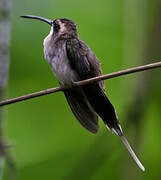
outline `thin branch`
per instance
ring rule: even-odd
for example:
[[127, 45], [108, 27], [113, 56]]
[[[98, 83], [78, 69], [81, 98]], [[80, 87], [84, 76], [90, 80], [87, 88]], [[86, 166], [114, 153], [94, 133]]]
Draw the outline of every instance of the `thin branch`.
[[84, 85], [91, 83], [97, 82], [103, 80], [112, 78], [120, 76], [137, 72], [144, 71], [150, 69], [152, 69], [156, 68], [161, 67], [161, 62], [157, 62], [155, 63], [149, 64], [132, 68], [131, 68], [124, 70], [108, 74], [107, 74], [100, 76], [96, 77], [81, 81], [77, 82], [75, 82], [73, 86], [59, 87], [47, 89], [37, 92], [36, 92], [22, 96], [10, 99], [5, 100], [0, 102], [0, 106], [4, 106], [10, 104], [16, 103], [17, 102], [22, 101], [33, 98], [49, 94], [57, 92], [66, 90], [67, 89]]
[[[160, 74], [160, 72], [155, 72], [153, 73], [148, 73], [144, 74], [139, 78], [138, 78], [136, 82], [136, 86], [133, 89], [133, 94], [130, 103], [127, 104], [128, 110], [124, 119], [126, 122], [126, 128], [129, 132], [133, 132], [134, 141], [138, 151], [138, 153], [140, 148], [143, 148], [142, 143], [143, 145], [142, 139], [143, 141], [143, 130], [145, 127], [145, 122], [147, 122], [148, 121], [143, 118], [145, 117], [145, 113], [149, 107], [149, 104], [151, 104], [153, 96], [152, 93], [156, 86], [159, 91], [160, 86], [158, 86], [157, 78]], [[160, 19], [161, 15], [161, 1], [159, 0], [154, 0], [153, 3], [153, 7], [152, 7], [148, 5], [152, 3], [149, 1], [141, 5], [139, 1], [136, 1], [137, 5], [141, 7], [140, 11], [139, 16], [141, 16], [145, 26], [142, 25], [142, 32], [140, 40], [142, 45], [142, 51], [140, 59], [143, 63], [151, 63], [152, 57], [160, 57], [161, 55], [160, 46], [161, 48], [161, 23]], [[124, 180], [128, 180], [130, 175], [132, 178], [132, 180], [137, 179], [141, 179], [141, 177], [139, 173], [134, 169], [129, 167], [129, 160], [127, 156], [124, 159], [124, 174], [123, 178]], [[153, 10], [154, 4], [155, 6], [155, 12], [154, 14], [148, 13]], [[129, 38], [127, 43], [128, 45], [129, 43]], [[158, 97], [158, 102], [160, 102], [160, 100]], [[153, 121], [154, 124], [158, 123]], [[129, 19], [127, 20], [131, 21], [133, 20]], [[149, 26], [151, 27], [149, 32]], [[128, 0], [125, 2], [129, 2]], [[154, 103], [157, 103], [157, 99], [156, 102]], [[151, 19], [150, 21], [148, 20]], [[158, 161], [159, 163], [159, 158]]]

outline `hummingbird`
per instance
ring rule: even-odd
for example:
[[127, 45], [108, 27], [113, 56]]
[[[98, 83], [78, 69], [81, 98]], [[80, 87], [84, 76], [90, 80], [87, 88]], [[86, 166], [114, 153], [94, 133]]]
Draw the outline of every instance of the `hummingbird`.
[[[61, 18], [53, 20], [47, 19], [43, 17], [36, 16], [30, 15], [24, 15], [23, 18], [28, 18], [35, 19], [46, 22], [51, 28], [50, 32], [44, 40], [43, 44], [44, 48], [44, 54], [45, 58], [50, 65], [53, 72], [57, 78], [61, 86], [72, 86], [75, 82], [80, 81], [102, 75], [102, 71], [100, 65], [100, 63], [98, 59], [91, 49], [79, 38], [76, 24], [72, 20], [65, 18]], [[64, 90], [64, 94], [69, 105], [74, 115], [81, 125], [89, 131], [93, 133], [98, 133], [98, 116], [102, 119], [106, 127], [111, 131], [115, 133], [119, 136], [132, 157], [143, 172], [145, 169], [135, 154], [133, 150], [129, 144], [124, 134], [120, 125], [116, 111], [114, 107], [106, 95], [105, 90], [104, 81], [94, 82], [94, 83], [72, 88], [70, 89]]]

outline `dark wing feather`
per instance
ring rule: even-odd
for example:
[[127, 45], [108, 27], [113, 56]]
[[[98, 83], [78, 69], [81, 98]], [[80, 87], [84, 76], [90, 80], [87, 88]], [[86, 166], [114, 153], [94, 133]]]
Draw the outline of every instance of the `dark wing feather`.
[[[101, 75], [101, 71], [100, 64], [98, 60], [94, 54], [81, 40], [77, 39], [71, 39], [67, 41], [66, 47], [68, 59], [72, 69], [78, 74], [79, 78], [79, 80], [82, 80], [90, 78]], [[104, 90], [103, 82], [98, 82], [100, 83], [94, 83], [82, 86], [82, 88], [88, 100], [92, 107], [95, 111], [103, 120], [108, 127], [115, 130], [118, 134], [120, 132], [120, 128], [118, 122], [117, 116], [115, 110], [113, 106], [110, 102], [105, 93]]]
[[81, 124], [84, 127], [93, 133], [97, 133], [98, 129], [98, 118], [96, 114], [91, 107], [91, 106], [88, 101], [84, 94], [84, 93], [81, 88], [75, 88], [71, 90], [65, 90], [64, 93], [68, 103], [73, 113], [77, 119]]
[[[79, 77], [79, 80], [82, 80], [98, 76], [102, 75], [102, 71], [100, 67], [100, 63], [96, 56], [95, 55], [90, 49], [82, 40], [78, 39], [71, 39], [66, 42], [66, 44], [67, 56], [69, 60], [69, 63], [72, 69], [75, 70]], [[99, 84], [102, 89], [104, 89], [104, 81], [100, 81]]]
[[[133, 158], [141, 169], [144, 171], [145, 169], [139, 160], [130, 146], [122, 131], [120, 126], [118, 120], [115, 110], [113, 106], [110, 102], [105, 93], [102, 82], [98, 82], [100, 83], [94, 83], [82, 86], [83, 91], [92, 107], [98, 115], [102, 118], [105, 123], [110, 129], [115, 131], [121, 138], [121, 139], [130, 153]], [[82, 80], [96, 76], [100, 75], [101, 73], [99, 62], [96, 57], [90, 49], [81, 41], [77, 39], [72, 39], [74, 40], [69, 40], [67, 43], [67, 55], [72, 68], [76, 71], [79, 76], [80, 80]]]

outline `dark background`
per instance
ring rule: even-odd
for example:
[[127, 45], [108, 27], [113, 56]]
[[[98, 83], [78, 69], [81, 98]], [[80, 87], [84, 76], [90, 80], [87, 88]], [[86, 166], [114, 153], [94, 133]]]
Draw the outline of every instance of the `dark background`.
[[[76, 120], [69, 108], [63, 94], [61, 92], [17, 103], [4, 108], [5, 116], [4, 132], [7, 141], [13, 145], [11, 152], [18, 169], [19, 178], [22, 180], [34, 179], [79, 180], [118, 179], [122, 180], [131, 179], [139, 180], [156, 179], [161, 179], [160, 163], [161, 161], [161, 143], [160, 139], [161, 135], [161, 73], [160, 69], [137, 73], [108, 80], [105, 81], [107, 94], [117, 111], [121, 125], [130, 143], [141, 161], [147, 170], [143, 173], [137, 166], [127, 151], [119, 138], [108, 131], [100, 119], [100, 132], [95, 136], [83, 128]], [[77, 23], [80, 37], [95, 53], [102, 63], [103, 74], [153, 62], [160, 61], [161, 53], [161, 0], [133, 0], [129, 1], [109, 0], [102, 0], [98, 1], [88, 0], [83, 0], [79, 1], [73, 0], [41, 0], [37, 1], [27, 0], [15, 0], [12, 2], [11, 17], [11, 35], [9, 84], [7, 89], [6, 98], [14, 97], [37, 91], [44, 89], [58, 86], [57, 80], [53, 75], [48, 64], [44, 59], [43, 50], [43, 40], [50, 30], [48, 25], [35, 20], [23, 19], [19, 18], [20, 15], [31, 14], [53, 19], [63, 17], [71, 19]]]

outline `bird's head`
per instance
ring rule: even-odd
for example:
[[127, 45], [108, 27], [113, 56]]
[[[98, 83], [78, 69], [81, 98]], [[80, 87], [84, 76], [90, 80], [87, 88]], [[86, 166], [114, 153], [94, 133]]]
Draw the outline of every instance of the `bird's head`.
[[73, 21], [66, 18], [64, 18], [56, 19], [52, 21], [52, 20], [37, 16], [29, 15], [25, 15], [20, 17], [26, 18], [30, 18], [39, 20], [43, 21], [47, 23], [51, 26], [51, 30], [53, 34], [53, 36], [62, 36], [60, 35], [69, 36], [67, 37], [72, 36], [77, 36], [77, 30], [76, 25]]

